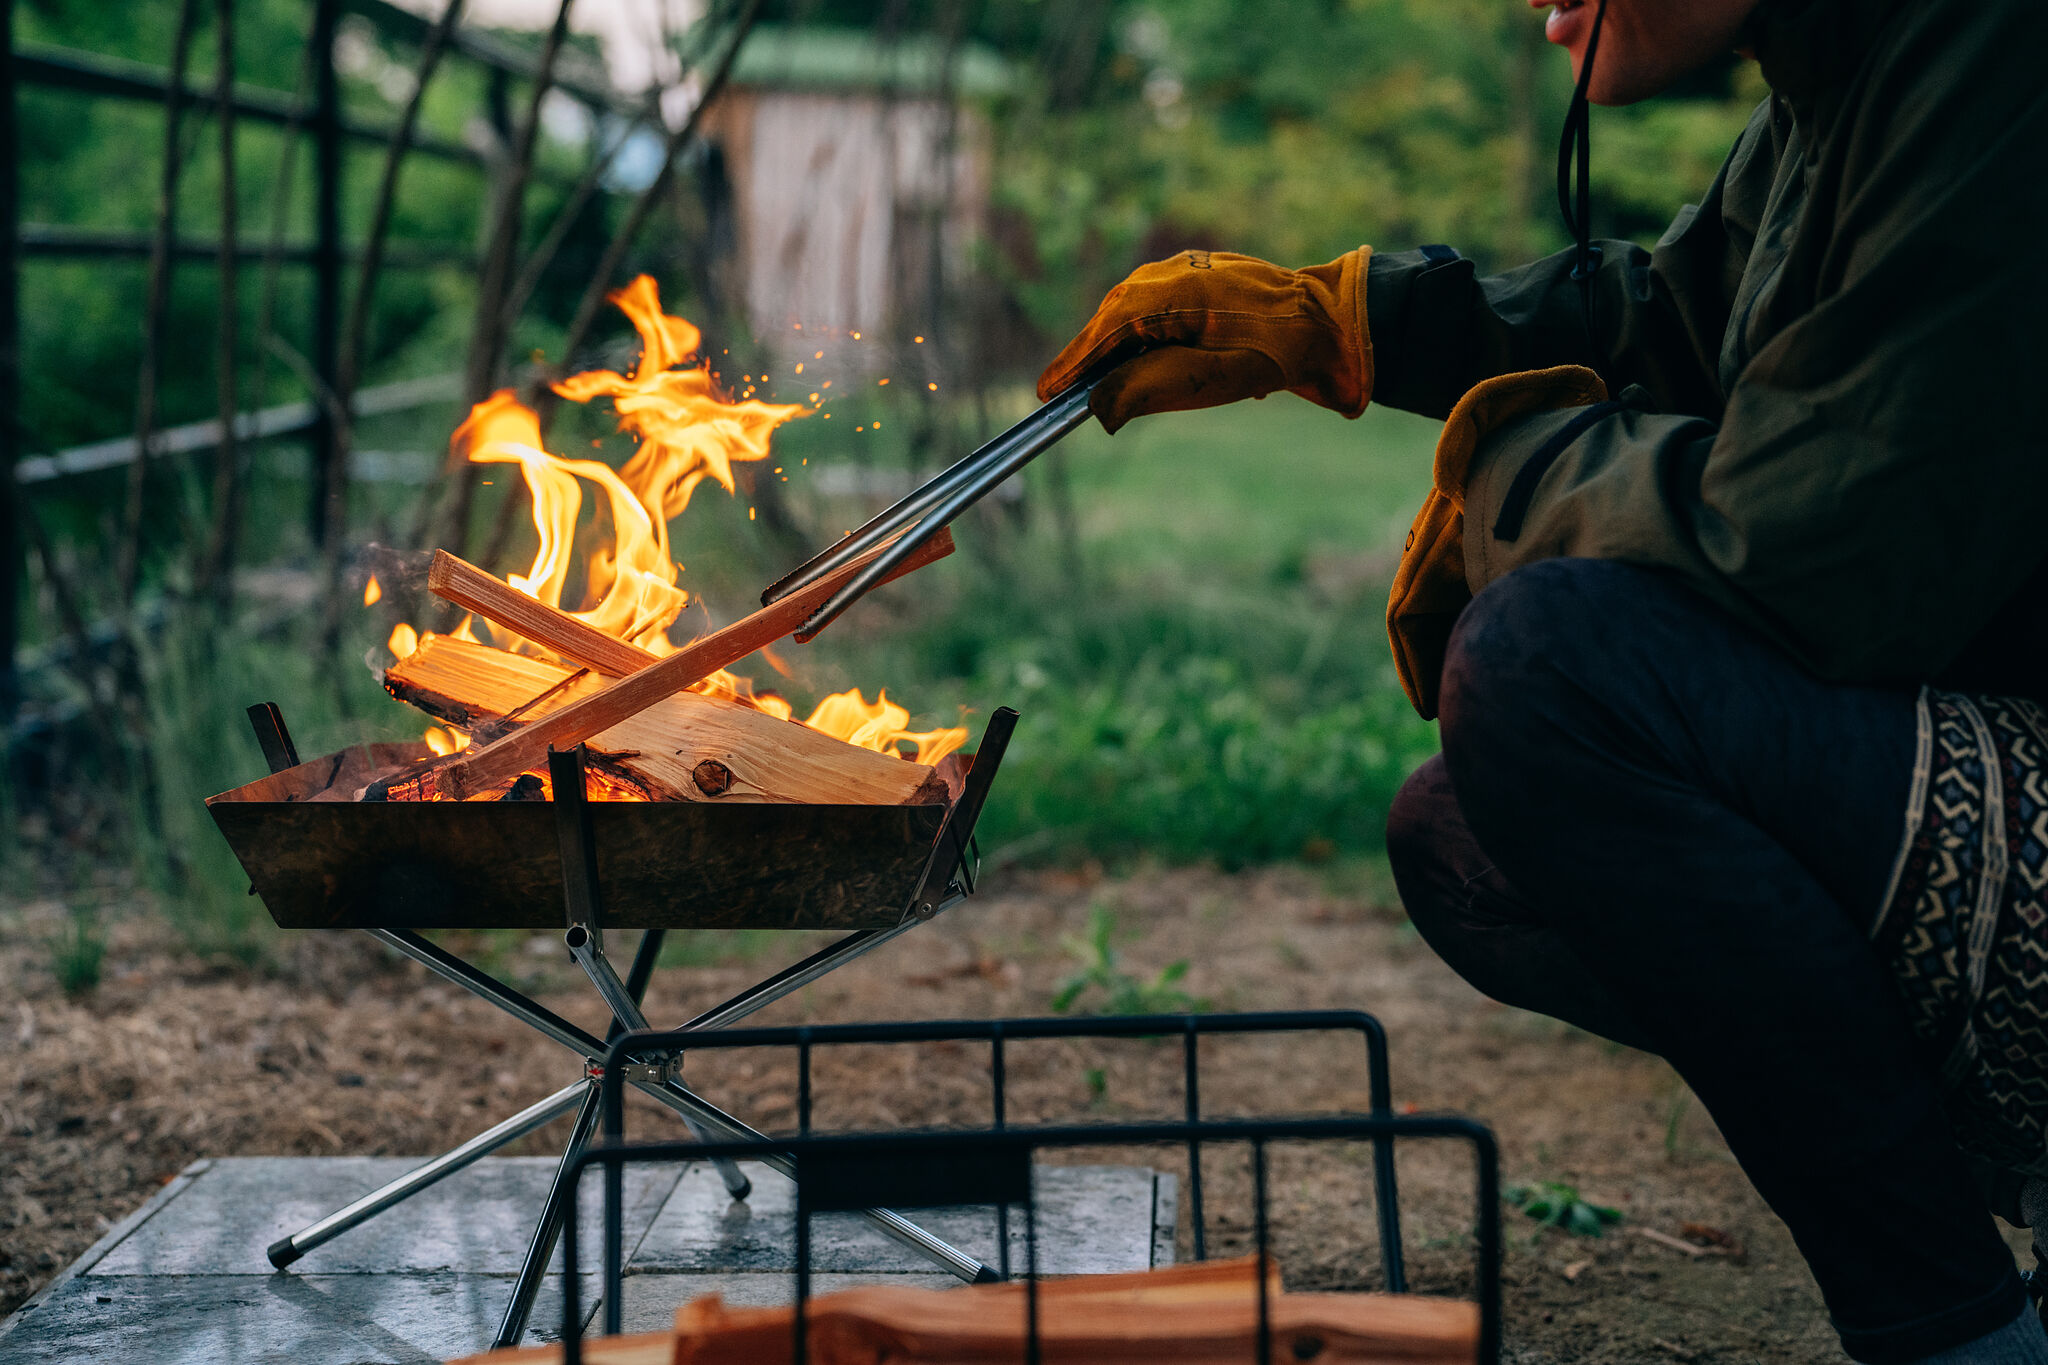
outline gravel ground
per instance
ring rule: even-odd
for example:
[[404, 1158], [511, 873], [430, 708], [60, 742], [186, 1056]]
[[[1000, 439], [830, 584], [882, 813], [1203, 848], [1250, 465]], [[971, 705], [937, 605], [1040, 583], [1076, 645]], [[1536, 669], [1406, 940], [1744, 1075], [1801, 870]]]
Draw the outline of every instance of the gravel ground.
[[[998, 875], [983, 897], [762, 1014], [761, 1023], [1041, 1014], [1077, 964], [1066, 938], [1085, 932], [1091, 906], [1114, 913], [1123, 968], [1143, 982], [1179, 958], [1192, 964], [1180, 988], [1220, 1010], [1361, 1007], [1379, 1014], [1391, 1033], [1396, 1106], [1465, 1112], [1491, 1123], [1502, 1143], [1504, 1181], [1563, 1180], [1624, 1218], [1598, 1240], [1545, 1231], [1510, 1209], [1506, 1287], [1510, 1359], [1520, 1362], [1721, 1362], [1762, 1365], [1840, 1361], [1815, 1288], [1784, 1230], [1747, 1185], [1712, 1126], [1664, 1063], [1478, 997], [1437, 961], [1388, 902], [1379, 875], [1174, 869], [1107, 878], [1094, 871]], [[50, 943], [66, 913], [56, 902], [0, 902], [0, 1311], [9, 1311], [192, 1158], [227, 1155], [424, 1154], [445, 1148], [574, 1077], [574, 1061], [524, 1027], [356, 936], [280, 935], [276, 967], [258, 974], [210, 967], [176, 951], [153, 917], [138, 912], [111, 923], [103, 981], [91, 995], [67, 1000], [50, 972]], [[981, 1049], [936, 1045], [909, 1050], [848, 1049], [820, 1060], [818, 1123], [844, 1126], [978, 1121], [989, 1101]], [[1276, 1153], [1272, 1186], [1276, 1246], [1291, 1284], [1320, 1287], [1374, 1283], [1369, 1184], [1358, 1153]], [[1137, 1042], [1020, 1045], [1009, 1068], [1012, 1119], [1166, 1117], [1179, 1099], [1176, 1049]], [[1355, 1042], [1331, 1038], [1205, 1044], [1203, 1094], [1209, 1112], [1278, 1113], [1363, 1107], [1366, 1082]], [[1456, 1293], [1469, 1265], [1470, 1163], [1457, 1151], [1419, 1147], [1402, 1155], [1402, 1201], [1417, 1284]], [[814, 946], [812, 936], [753, 935], [676, 944], [648, 999], [651, 1019], [676, 1022]], [[770, 1128], [794, 1123], [789, 1067], [769, 1054], [735, 1053], [692, 1060], [693, 1083], [743, 1116]], [[593, 1029], [603, 1021], [553, 940], [504, 937], [450, 945], [483, 953], [551, 1007]], [[1212, 1251], [1246, 1244], [1243, 1159], [1218, 1152], [1208, 1163]], [[562, 1142], [566, 1120], [510, 1150], [543, 1153]], [[652, 1110], [634, 1119], [637, 1134], [665, 1121]]]

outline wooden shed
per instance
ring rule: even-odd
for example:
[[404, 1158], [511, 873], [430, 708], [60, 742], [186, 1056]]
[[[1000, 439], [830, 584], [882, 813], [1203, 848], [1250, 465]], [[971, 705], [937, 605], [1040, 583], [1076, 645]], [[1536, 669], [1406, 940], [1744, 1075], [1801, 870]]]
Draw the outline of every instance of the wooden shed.
[[860, 30], [763, 27], [750, 36], [737, 62], [728, 91], [707, 117], [709, 196], [729, 195], [721, 244], [730, 298], [741, 306], [756, 335], [778, 352], [795, 353], [807, 334], [863, 331], [879, 338], [932, 326], [967, 276], [973, 244], [985, 229], [992, 145], [983, 105], [1005, 88], [1005, 70], [992, 50], [966, 43], [950, 55], [938, 41], [920, 35], [892, 43]]

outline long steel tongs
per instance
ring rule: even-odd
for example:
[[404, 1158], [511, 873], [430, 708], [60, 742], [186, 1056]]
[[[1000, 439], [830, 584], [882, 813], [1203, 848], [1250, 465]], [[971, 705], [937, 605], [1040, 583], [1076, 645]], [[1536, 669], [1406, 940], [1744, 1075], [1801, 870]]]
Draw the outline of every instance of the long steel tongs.
[[761, 594], [764, 606], [799, 589], [896, 536], [896, 542], [815, 611], [793, 635], [798, 643], [807, 643], [855, 601], [885, 579], [926, 540], [1090, 417], [1089, 400], [1099, 373], [1068, 388], [1012, 427], [769, 587]]

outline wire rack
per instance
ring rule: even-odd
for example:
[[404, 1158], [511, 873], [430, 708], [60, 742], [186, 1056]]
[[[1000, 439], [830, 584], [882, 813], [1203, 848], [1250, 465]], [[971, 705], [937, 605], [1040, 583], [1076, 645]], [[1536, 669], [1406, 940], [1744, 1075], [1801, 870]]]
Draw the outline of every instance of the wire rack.
[[[571, 1204], [579, 1197], [584, 1171], [600, 1166], [603, 1188], [603, 1331], [620, 1332], [624, 1275], [624, 1167], [637, 1162], [756, 1160], [796, 1181], [794, 1360], [804, 1360], [806, 1308], [813, 1278], [811, 1220], [818, 1214], [889, 1208], [989, 1207], [997, 1213], [1000, 1278], [1011, 1278], [1009, 1219], [1022, 1216], [1028, 1322], [1025, 1359], [1039, 1360], [1037, 1208], [1031, 1179], [1036, 1154], [1081, 1149], [1179, 1149], [1187, 1154], [1187, 1196], [1194, 1259], [1209, 1257], [1202, 1156], [1221, 1147], [1244, 1148], [1249, 1161], [1252, 1237], [1260, 1267], [1257, 1361], [1270, 1365], [1267, 1268], [1273, 1255], [1269, 1153], [1276, 1144], [1334, 1151], [1338, 1144], [1370, 1145], [1376, 1239], [1386, 1290], [1408, 1292], [1394, 1154], [1397, 1142], [1445, 1140], [1470, 1147], [1474, 1174], [1472, 1298], [1479, 1310], [1478, 1361], [1498, 1361], [1501, 1335], [1498, 1148], [1487, 1126], [1457, 1115], [1397, 1115], [1391, 1110], [1387, 1037], [1377, 1018], [1358, 1011], [1293, 1012], [910, 1022], [735, 1030], [638, 1032], [616, 1038], [603, 1064], [603, 1134], [571, 1167]], [[988, 1126], [964, 1129], [836, 1133], [813, 1132], [814, 1056], [821, 1047], [979, 1042], [987, 1047], [991, 1103]], [[673, 1068], [684, 1053], [741, 1048], [779, 1049], [795, 1054], [798, 1127], [794, 1135], [737, 1142], [628, 1142], [624, 1082], [636, 1067]], [[1183, 1094], [1179, 1118], [1169, 1121], [1021, 1126], [1008, 1120], [1008, 1051], [1015, 1042], [1050, 1040], [1156, 1039], [1179, 1043]], [[1202, 1108], [1202, 1041], [1225, 1035], [1356, 1034], [1367, 1069], [1369, 1112], [1305, 1117], [1206, 1118]], [[578, 1221], [573, 1210], [564, 1221], [563, 1347], [567, 1365], [582, 1361]]]

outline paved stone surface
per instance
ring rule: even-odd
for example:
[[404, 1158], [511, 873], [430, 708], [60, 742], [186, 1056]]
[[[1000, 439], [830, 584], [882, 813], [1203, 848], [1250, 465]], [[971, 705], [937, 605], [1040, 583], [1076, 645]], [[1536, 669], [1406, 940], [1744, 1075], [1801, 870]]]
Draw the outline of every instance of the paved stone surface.
[[[176, 1201], [176, 1217], [152, 1217], [92, 1268], [92, 1275], [270, 1275], [266, 1247], [420, 1165], [419, 1158], [221, 1158]], [[439, 1271], [516, 1274], [557, 1165], [555, 1157], [521, 1157], [482, 1160], [308, 1253], [291, 1267], [294, 1274], [377, 1274]], [[676, 1167], [629, 1167], [626, 1180], [628, 1236], [644, 1230], [679, 1177]], [[586, 1187], [580, 1226], [588, 1247], [599, 1247], [602, 1225], [598, 1182], [593, 1178]]]
[[[151, 1362], [176, 1365], [420, 1365], [486, 1348], [510, 1294], [513, 1277], [443, 1272], [383, 1275], [306, 1275], [80, 1276], [72, 1279], [0, 1335], [0, 1360], [9, 1365]], [[559, 1330], [558, 1277], [551, 1277], [536, 1301], [529, 1341], [553, 1340]]]
[[[781, 1270], [794, 1264], [794, 1185], [761, 1169], [749, 1169], [755, 1192], [743, 1205], [730, 1201], [712, 1170], [694, 1166], [684, 1174], [628, 1264], [652, 1272], [753, 1271]], [[1153, 1261], [1155, 1174], [1128, 1167], [1040, 1167], [1035, 1180], [1041, 1273], [1057, 1275], [1111, 1272], [1149, 1266]], [[814, 1273], [920, 1273], [930, 1268], [928, 1261], [891, 1240], [856, 1214], [815, 1215], [810, 1235]], [[998, 1261], [997, 1215], [992, 1209], [898, 1210], [937, 1236], [993, 1265]], [[1025, 1220], [1021, 1210], [1012, 1210], [1008, 1221], [1012, 1268], [1021, 1274], [1026, 1265]]]
[[[554, 1166], [548, 1158], [486, 1159], [311, 1252], [286, 1273], [273, 1272], [264, 1254], [267, 1245], [418, 1164], [410, 1158], [247, 1158], [195, 1163], [0, 1327], [0, 1365], [79, 1361], [189, 1365], [413, 1365], [481, 1351], [494, 1332]], [[665, 1327], [678, 1305], [709, 1291], [741, 1304], [772, 1304], [794, 1297], [793, 1188], [777, 1175], [755, 1168], [752, 1199], [734, 1204], [708, 1167], [630, 1168], [626, 1187], [629, 1266], [623, 1310], [628, 1331]], [[1170, 1262], [1175, 1208], [1172, 1178], [1129, 1167], [1040, 1167], [1035, 1176], [1041, 1268], [1047, 1273], [1100, 1273]], [[814, 1294], [874, 1282], [942, 1287], [955, 1282], [848, 1215], [830, 1215], [814, 1221]], [[935, 1233], [993, 1262], [998, 1239], [991, 1210], [904, 1210]], [[539, 1293], [527, 1341], [553, 1340], [560, 1326], [559, 1274]], [[597, 1181], [586, 1185], [582, 1225], [587, 1266], [601, 1247]], [[1023, 1219], [1012, 1212], [1013, 1267], [1024, 1266]], [[579, 1275], [579, 1302], [596, 1311], [597, 1276]]]

